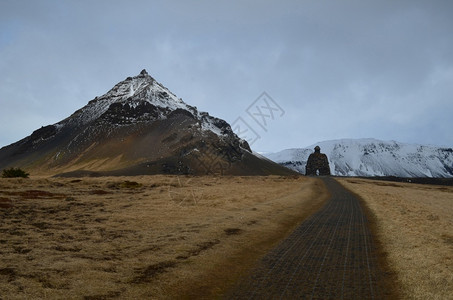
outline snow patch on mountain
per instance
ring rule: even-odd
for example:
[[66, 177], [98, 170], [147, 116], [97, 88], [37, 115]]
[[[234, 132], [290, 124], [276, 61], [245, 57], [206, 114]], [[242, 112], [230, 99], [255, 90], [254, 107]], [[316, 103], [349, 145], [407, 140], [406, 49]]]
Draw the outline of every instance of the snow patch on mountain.
[[[105, 94], [92, 100], [84, 107], [80, 109], [68, 118], [54, 125], [59, 130], [67, 125], [74, 126], [85, 126], [98, 119], [109, 110], [113, 104], [119, 104], [127, 106], [131, 109], [135, 109], [144, 104], [150, 104], [155, 107], [158, 114], [158, 119], [165, 119], [169, 113], [180, 109], [189, 113], [195, 118], [200, 120], [201, 129], [204, 131], [210, 131], [220, 136], [224, 136], [222, 128], [217, 126], [214, 118], [203, 112], [199, 112], [196, 108], [187, 104], [173, 93], [143, 70], [140, 74], [134, 77], [129, 77], [117, 84]], [[129, 124], [135, 121], [140, 121], [129, 118], [127, 120]], [[122, 124], [115, 124], [120, 126]]]
[[402, 143], [394, 141], [383, 141], [375, 139], [341, 139], [321, 142], [305, 148], [288, 149], [278, 152], [265, 154], [266, 157], [280, 164], [305, 174], [305, 168], [308, 157], [313, 151], [313, 148], [317, 145], [321, 147], [321, 152], [326, 154], [329, 160], [331, 173], [338, 176], [387, 176], [410, 177], [453, 177], [453, 149], [424, 145]]

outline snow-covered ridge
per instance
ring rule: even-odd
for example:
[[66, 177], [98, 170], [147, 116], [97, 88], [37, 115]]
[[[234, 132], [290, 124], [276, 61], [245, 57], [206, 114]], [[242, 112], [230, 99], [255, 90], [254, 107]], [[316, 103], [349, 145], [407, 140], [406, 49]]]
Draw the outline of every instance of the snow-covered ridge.
[[309, 155], [313, 152], [313, 148], [317, 145], [321, 146], [321, 151], [328, 156], [330, 165], [331, 173], [338, 176], [387, 176], [410, 177], [453, 177], [453, 149], [424, 145], [402, 143], [394, 141], [384, 141], [373, 139], [343, 139], [341, 140], [324, 141], [305, 148], [289, 149], [274, 153], [268, 153], [265, 156], [274, 161], [304, 174], [307, 160]]

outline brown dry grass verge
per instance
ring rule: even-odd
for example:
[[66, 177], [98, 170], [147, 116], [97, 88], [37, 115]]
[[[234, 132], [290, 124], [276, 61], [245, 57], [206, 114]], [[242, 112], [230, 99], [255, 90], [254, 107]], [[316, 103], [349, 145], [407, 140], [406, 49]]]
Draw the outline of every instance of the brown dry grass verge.
[[306, 217], [321, 206], [327, 197], [322, 182], [313, 178], [272, 176], [264, 177], [210, 177], [138, 176], [76, 179], [66, 178], [0, 179], [0, 296], [4, 299], [41, 298], [100, 299], [115, 298], [128, 299], [213, 298], [221, 295], [261, 257]]
[[[388, 283], [400, 298], [409, 299], [453, 299], [453, 234], [453, 187], [389, 182], [349, 178], [337, 180], [346, 187], [360, 196], [370, 212], [372, 226], [378, 240], [381, 251], [381, 262], [386, 262], [391, 272], [387, 274]], [[390, 282], [394, 280], [394, 285]]]

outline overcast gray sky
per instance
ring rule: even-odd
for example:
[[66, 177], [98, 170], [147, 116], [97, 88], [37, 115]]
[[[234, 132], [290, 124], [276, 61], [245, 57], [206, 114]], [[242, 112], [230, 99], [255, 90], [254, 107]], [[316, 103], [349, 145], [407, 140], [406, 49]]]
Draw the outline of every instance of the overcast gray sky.
[[[41, 126], [56, 123], [129, 76], [135, 76], [143, 69], [189, 104], [232, 123], [240, 116], [262, 137], [251, 146], [256, 151], [278, 151], [286, 148], [303, 147], [327, 139], [368, 137], [414, 143], [453, 146], [453, 1], [337, 1], [269, 1], [265, 0], [219, 1], [206, 0], [156, 1], [70, 1], [0, 0], [0, 147], [19, 140]], [[266, 92], [286, 112], [268, 121], [264, 130], [245, 111], [262, 92]]]

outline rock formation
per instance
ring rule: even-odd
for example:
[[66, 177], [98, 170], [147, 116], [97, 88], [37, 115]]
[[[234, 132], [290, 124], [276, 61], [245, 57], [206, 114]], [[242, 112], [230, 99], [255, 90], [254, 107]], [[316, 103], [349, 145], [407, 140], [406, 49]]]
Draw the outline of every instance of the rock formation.
[[321, 147], [317, 146], [314, 148], [315, 152], [311, 154], [310, 153], [306, 166], [306, 175], [330, 175], [330, 169], [328, 159], [326, 155], [320, 152], [320, 148]]

